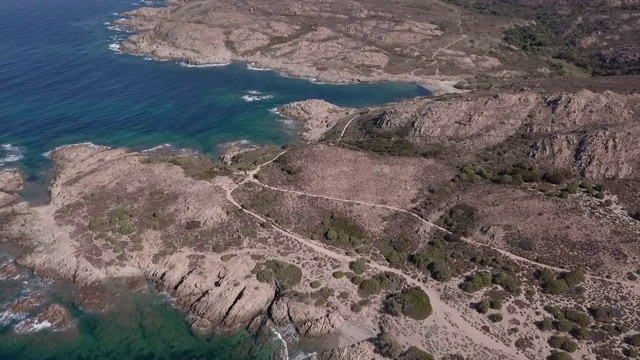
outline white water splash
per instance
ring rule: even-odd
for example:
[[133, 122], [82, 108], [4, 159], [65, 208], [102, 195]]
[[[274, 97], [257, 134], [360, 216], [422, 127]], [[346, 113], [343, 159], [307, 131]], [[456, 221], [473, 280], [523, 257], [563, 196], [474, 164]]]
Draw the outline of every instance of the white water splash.
[[6, 163], [11, 162], [15, 162], [20, 160], [24, 157], [22, 152], [20, 148], [12, 145], [13, 144], [4, 144], [0, 146], [6, 152], [6, 156], [4, 158], [0, 158], [0, 166], [5, 164]]
[[179, 65], [184, 67], [191, 68], [199, 68], [218, 67], [222, 67], [230, 65], [232, 63], [226, 62], [228, 63], [219, 63], [199, 64], [191, 64], [184, 62], [179, 62]]
[[42, 154], [45, 158], [50, 158], [52, 153], [56, 151], [67, 147], [82, 146], [87, 146], [96, 149], [109, 149], [109, 147], [108, 146], [98, 145], [95, 144], [90, 142], [84, 142], [82, 143], [70, 144], [57, 147], [54, 149], [46, 152]]
[[280, 354], [282, 360], [289, 360], [288, 347], [288, 346], [282, 335], [274, 328], [271, 328], [271, 330], [279, 341], [282, 343], [282, 346]]

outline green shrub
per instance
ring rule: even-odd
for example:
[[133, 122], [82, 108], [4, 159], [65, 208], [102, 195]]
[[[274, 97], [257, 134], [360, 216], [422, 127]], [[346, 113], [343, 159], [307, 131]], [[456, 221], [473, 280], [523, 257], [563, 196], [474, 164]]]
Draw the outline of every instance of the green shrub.
[[627, 336], [624, 341], [629, 345], [636, 347], [640, 347], [640, 334], [634, 334], [636, 335]]
[[549, 173], [545, 174], [544, 180], [552, 184], [558, 185], [562, 185], [566, 182], [567, 178], [566, 172], [558, 169], [555, 170]]
[[339, 296], [340, 299], [346, 300], [350, 298], [350, 293], [346, 291], [344, 291], [340, 293]]
[[572, 288], [581, 283], [585, 280], [585, 273], [583, 270], [579, 269], [574, 269], [567, 273], [562, 274], [561, 278], [564, 280], [569, 288]]
[[352, 302], [350, 309], [352, 310], [350, 311], [356, 312], [356, 313], [361, 311], [362, 310], [362, 306], [358, 303], [354, 302], [353, 304]]
[[549, 331], [553, 329], [554, 327], [554, 323], [552, 318], [548, 317], [544, 317], [543, 320], [540, 321], [536, 324], [539, 329], [543, 331]]
[[257, 264], [253, 271], [256, 275], [257, 279], [262, 282], [269, 282], [274, 281], [278, 287], [287, 290], [300, 283], [302, 279], [302, 270], [298, 267], [292, 264], [276, 260], [268, 260], [261, 264]]
[[453, 276], [453, 271], [447, 262], [438, 260], [431, 263], [428, 267], [429, 271], [430, 271], [431, 275], [435, 280], [443, 282], [448, 282]]
[[569, 194], [576, 194], [579, 192], [579, 188], [578, 184], [574, 183], [569, 183], [563, 190], [563, 191]]
[[375, 340], [376, 349], [380, 354], [386, 357], [394, 359], [398, 359], [402, 352], [402, 348], [395, 340], [390, 333], [384, 332]]
[[488, 314], [488, 319], [491, 321], [495, 323], [499, 322], [503, 320], [503, 315], [500, 313], [494, 313], [489, 315]]
[[481, 289], [491, 285], [492, 277], [491, 273], [484, 271], [480, 271], [466, 278], [466, 279], [460, 286], [461, 289], [466, 292], [475, 292]]
[[590, 337], [590, 331], [585, 328], [579, 326], [575, 326], [570, 332], [570, 333], [575, 339], [580, 340], [588, 340]]
[[573, 352], [578, 348], [577, 344], [569, 338], [565, 336], [557, 336], [555, 335], [549, 338], [548, 343], [552, 348], [559, 349], [569, 352]]
[[201, 222], [197, 220], [188, 220], [185, 226], [186, 231], [187, 230], [192, 230], [197, 229], [201, 227]]
[[493, 276], [492, 282], [497, 285], [499, 285], [504, 288], [507, 292], [512, 293], [516, 293], [520, 291], [520, 282], [514, 277], [504, 272], [501, 272]]
[[502, 301], [499, 299], [491, 299], [490, 302], [490, 308], [496, 310], [500, 310], [502, 307]]
[[96, 218], [90, 221], [89, 225], [89, 229], [92, 231], [98, 231], [102, 230], [108, 226], [109, 225], [109, 221], [105, 218], [103, 217], [99, 217], [101, 218]]
[[468, 235], [468, 232], [478, 218], [478, 211], [476, 208], [466, 204], [457, 204], [444, 214], [441, 218], [444, 228], [453, 233], [464, 235]]
[[315, 289], [320, 287], [321, 286], [321, 282], [316, 280], [314, 282], [313, 280], [310, 284], [309, 283], [310, 287]]
[[373, 279], [367, 279], [361, 282], [359, 286], [359, 294], [364, 297], [369, 297], [367, 296], [378, 294], [382, 290], [380, 284], [377, 280], [372, 278]]
[[565, 309], [564, 313], [564, 317], [568, 320], [573, 322], [583, 327], [588, 327], [591, 323], [591, 317], [586, 313], [578, 310], [572, 309]]
[[477, 303], [475, 307], [478, 312], [482, 314], [486, 314], [489, 311], [490, 307], [490, 300], [488, 299], [484, 299]]
[[566, 293], [569, 289], [569, 287], [566, 282], [566, 281], [562, 279], [557, 279], [559, 280], [554, 280], [550, 282], [543, 285], [542, 289], [545, 293], [553, 295], [558, 295]]
[[367, 267], [366, 260], [365, 260], [361, 258], [359, 260], [353, 261], [349, 263], [349, 267], [355, 274], [360, 275], [367, 271]]
[[568, 332], [572, 330], [574, 326], [572, 322], [563, 318], [558, 320], [554, 323], [555, 328], [559, 331], [562, 332]]
[[571, 355], [569, 353], [563, 352], [559, 352], [555, 351], [557, 352], [552, 352], [552, 354], [546, 359], [549, 360], [571, 360], [573, 359]]
[[333, 243], [336, 243], [343, 246], [353, 246], [357, 247], [365, 243], [365, 238], [364, 231], [356, 224], [351, 221], [348, 217], [338, 214], [332, 214], [329, 218], [324, 220], [322, 225], [324, 229], [324, 235], [325, 239]]
[[334, 278], [339, 279], [345, 276], [343, 271], [337, 271], [332, 274], [332, 275]]
[[415, 346], [410, 346], [402, 355], [401, 359], [404, 360], [435, 360], [433, 356], [430, 354], [422, 350]]
[[419, 288], [412, 288], [410, 289], [406, 289], [401, 292], [390, 295], [386, 300], [385, 305], [390, 312], [395, 315], [403, 314], [405, 316], [418, 320], [424, 320], [431, 314], [432, 310], [429, 298], [425, 292]]
[[636, 358], [640, 355], [638, 350], [634, 348], [629, 348], [627, 347], [623, 349], [623, 355], [628, 357], [631, 358]]

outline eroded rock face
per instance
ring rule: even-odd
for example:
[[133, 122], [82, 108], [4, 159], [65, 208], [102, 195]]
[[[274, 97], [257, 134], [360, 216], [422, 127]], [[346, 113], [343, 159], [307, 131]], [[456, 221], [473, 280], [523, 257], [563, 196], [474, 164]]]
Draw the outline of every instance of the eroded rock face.
[[318, 357], [319, 360], [361, 360], [363, 359], [378, 360], [386, 359], [375, 352], [375, 348], [373, 344], [367, 341], [363, 341], [346, 348], [339, 348], [328, 351], [322, 352]]
[[322, 317], [305, 323], [298, 328], [299, 333], [306, 336], [313, 337], [317, 337], [321, 336], [326, 335], [333, 332], [338, 328], [343, 325], [345, 321], [343, 317], [339, 313], [333, 312]]
[[598, 93], [585, 90], [574, 93], [558, 93], [549, 95], [528, 91], [490, 96], [468, 96], [464, 98], [441, 101], [429, 99], [415, 99], [371, 110], [378, 113], [373, 119], [373, 125], [386, 131], [409, 129], [409, 140], [418, 145], [436, 143], [457, 148], [461, 154], [476, 154], [484, 150], [525, 134], [534, 140], [528, 150], [528, 155], [541, 164], [574, 170], [581, 175], [596, 179], [629, 177], [637, 168], [640, 147], [635, 139], [640, 138], [640, 94], [620, 94], [609, 91]]
[[61, 331], [69, 329], [74, 325], [73, 319], [67, 309], [65, 309], [62, 305], [58, 304], [51, 304], [41, 311], [36, 317], [37, 323], [48, 323], [53, 329]]
[[10, 193], [14, 193], [20, 191], [24, 188], [24, 181], [23, 177], [21, 173], [16, 171], [5, 171], [0, 171], [0, 191]]
[[277, 110], [285, 117], [290, 118], [298, 122], [302, 127], [300, 134], [303, 139], [310, 142], [317, 141], [329, 130], [337, 124], [342, 119], [354, 114], [354, 109], [341, 108], [322, 100], [314, 100], [316, 99], [291, 103], [283, 106]]

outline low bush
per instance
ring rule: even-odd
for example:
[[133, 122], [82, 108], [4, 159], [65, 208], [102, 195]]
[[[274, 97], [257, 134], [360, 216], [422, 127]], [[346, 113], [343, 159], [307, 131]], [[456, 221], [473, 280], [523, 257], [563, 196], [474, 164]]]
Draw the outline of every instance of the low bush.
[[401, 359], [404, 360], [435, 360], [435, 358], [430, 354], [422, 350], [415, 346], [411, 346], [402, 354]]
[[389, 312], [395, 315], [403, 315], [418, 320], [424, 320], [431, 314], [432, 310], [429, 297], [424, 291], [419, 288], [409, 288], [411, 289], [406, 289], [401, 292], [393, 294], [387, 297], [385, 304]]
[[257, 264], [253, 271], [256, 275], [257, 279], [262, 282], [269, 282], [274, 281], [278, 287], [285, 289], [289, 289], [301, 282], [302, 278], [302, 270], [295, 265], [276, 260], [267, 260], [265, 263]]
[[468, 232], [474, 224], [478, 217], [478, 211], [475, 207], [465, 204], [457, 204], [444, 214], [441, 219], [444, 227], [453, 234], [468, 235]]
[[459, 286], [463, 291], [472, 293], [482, 289], [491, 285], [492, 281], [492, 277], [491, 273], [484, 271], [480, 271], [466, 278], [464, 282]]
[[349, 263], [349, 267], [355, 274], [360, 275], [367, 271], [367, 265], [365, 260], [361, 258], [359, 260], [353, 261]]

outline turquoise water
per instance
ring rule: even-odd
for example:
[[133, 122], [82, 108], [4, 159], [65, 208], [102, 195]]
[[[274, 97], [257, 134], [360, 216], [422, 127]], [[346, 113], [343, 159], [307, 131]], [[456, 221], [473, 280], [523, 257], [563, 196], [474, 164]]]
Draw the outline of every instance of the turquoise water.
[[[148, 61], [141, 57], [116, 54], [108, 46], [122, 40], [127, 34], [109, 29], [106, 23], [119, 17], [113, 14], [142, 6], [129, 0], [0, 0], [0, 168], [19, 167], [30, 176], [30, 183], [39, 185], [26, 190], [35, 199], [44, 192], [50, 160], [42, 154], [62, 145], [84, 142], [143, 150], [167, 143], [180, 147], [191, 148], [214, 158], [220, 145], [242, 139], [259, 144], [283, 144], [295, 140], [291, 126], [269, 110], [291, 101], [318, 98], [343, 106], [367, 106], [430, 93], [417, 85], [397, 83], [335, 86], [314, 84], [305, 80], [287, 78], [270, 71], [250, 71], [245, 64], [205, 68], [186, 68], [174, 62]], [[78, 332], [71, 336], [46, 331], [25, 335], [16, 335], [8, 324], [0, 325], [0, 359], [265, 359], [274, 354], [274, 343], [252, 338], [245, 333], [224, 337], [201, 337], [191, 334], [181, 314], [156, 294], [130, 296], [113, 311], [103, 315], [84, 313], [67, 302], [78, 323]], [[0, 279], [0, 307], [24, 293], [21, 282], [11, 284]], [[247, 102], [248, 95], [257, 95], [261, 99]]]
[[[42, 153], [65, 144], [85, 142], [114, 146], [125, 146], [140, 150], [166, 143], [195, 149], [210, 156], [216, 156], [217, 146], [231, 141], [246, 140], [261, 144], [284, 144], [294, 139], [289, 125], [268, 110], [286, 103], [311, 98], [320, 98], [343, 106], [363, 106], [382, 103], [397, 99], [430, 94], [426, 90], [412, 84], [396, 83], [345, 85], [327, 85], [313, 84], [307, 80], [286, 78], [270, 71], [250, 71], [244, 63], [222, 67], [186, 68], [174, 62], [148, 61], [141, 57], [115, 54], [108, 46], [119, 41], [127, 35], [110, 29], [103, 23], [119, 18], [113, 14], [142, 6], [127, 0], [1, 0], [0, 11], [3, 15], [0, 24], [0, 146], [0, 166], [20, 166], [33, 174], [49, 163]], [[271, 98], [248, 102], [241, 97], [256, 91]], [[19, 161], [7, 161], [22, 157]]]

